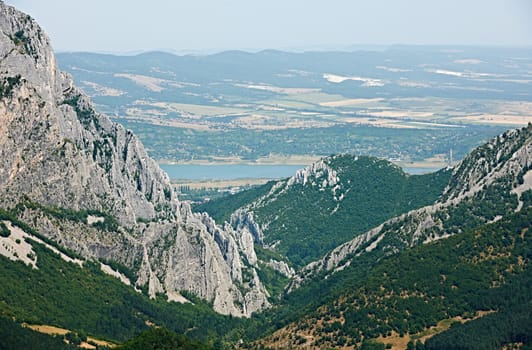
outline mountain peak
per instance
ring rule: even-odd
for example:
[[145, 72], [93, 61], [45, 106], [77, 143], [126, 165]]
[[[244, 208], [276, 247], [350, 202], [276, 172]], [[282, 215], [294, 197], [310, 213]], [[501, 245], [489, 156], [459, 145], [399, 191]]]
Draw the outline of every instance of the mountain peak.
[[[139, 141], [133, 134], [94, 110], [88, 97], [75, 88], [71, 78], [57, 69], [49, 39], [33, 19], [11, 7], [1, 4], [0, 9], [0, 44], [2, 57], [0, 75], [4, 83], [4, 98], [0, 106], [3, 127], [0, 134], [0, 151], [5, 162], [0, 188], [9, 194], [7, 201], [18, 203], [17, 197], [22, 194], [31, 201], [75, 209], [95, 209], [113, 212], [123, 224], [131, 225], [139, 218], [151, 219], [157, 216], [156, 208], [176, 206], [175, 197], [166, 176], [148, 156]], [[65, 181], [65, 176], [72, 181]]]
[[474, 150], [463, 159], [455, 168], [449, 185], [442, 199], [445, 200], [466, 196], [470, 196], [482, 189], [483, 186], [490, 184], [498, 178], [505, 175], [510, 175], [516, 172], [528, 171], [531, 163], [529, 152], [532, 135], [532, 124], [520, 129], [510, 130], [494, 138], [488, 142]]
[[116, 262], [132, 270], [135, 275], [137, 287], [146, 289], [152, 298], [162, 292], [172, 300], [179, 300], [180, 291], [185, 290], [213, 302], [214, 308], [221, 313], [246, 316], [269, 305], [266, 292], [256, 274], [254, 264], [245, 262], [245, 252], [253, 251], [253, 240], [249, 231], [225, 230], [219, 227], [208, 216], [192, 213], [189, 205], [178, 201], [167, 176], [149, 156], [138, 138], [130, 131], [96, 111], [90, 99], [74, 86], [71, 78], [57, 69], [49, 39], [33, 19], [10, 6], [0, 3], [0, 157], [0, 207], [7, 209], [45, 236], [89, 259], [99, 259]]
[[46, 98], [62, 89], [63, 77], [57, 70], [55, 60], [48, 36], [44, 32], [32, 17], [16, 10], [14, 7], [9, 6], [2, 2], [0, 5], [0, 27], [3, 31], [0, 35], [0, 54], [3, 69], [0, 74], [3, 78], [7, 75], [21, 75], [22, 78], [38, 89], [40, 95]]

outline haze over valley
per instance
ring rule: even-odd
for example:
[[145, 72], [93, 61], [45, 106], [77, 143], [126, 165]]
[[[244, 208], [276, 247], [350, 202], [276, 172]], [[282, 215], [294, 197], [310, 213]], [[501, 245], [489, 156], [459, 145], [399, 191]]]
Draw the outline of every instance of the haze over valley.
[[291, 163], [304, 165], [309, 160], [336, 153], [350, 153], [376, 156], [395, 160], [405, 165], [411, 162], [433, 161], [435, 167], [449, 163], [449, 151], [453, 148], [455, 161], [459, 160], [476, 145], [510, 127], [524, 126], [532, 120], [532, 100], [531, 49], [500, 49], [502, 48], [395, 46], [382, 51], [288, 53], [277, 51], [251, 53], [232, 51], [209, 56], [176, 56], [164, 53], [148, 53], [135, 56], [116, 56], [78, 53], [57, 55], [59, 63], [93, 99], [100, 109], [136, 132], [147, 146], [152, 156], [163, 162]]

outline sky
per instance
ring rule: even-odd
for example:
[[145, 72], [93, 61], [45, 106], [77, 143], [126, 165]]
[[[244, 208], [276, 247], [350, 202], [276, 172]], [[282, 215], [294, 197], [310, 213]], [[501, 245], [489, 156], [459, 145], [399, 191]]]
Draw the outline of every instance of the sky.
[[532, 0], [283, 0], [151, 0], [147, 1], [133, 0], [4, 0], [9, 4], [35, 17], [51, 38], [55, 51], [84, 51], [122, 53], [156, 50], [165, 50], [179, 53], [188, 52], [213, 52], [232, 49], [254, 50], [277, 49], [300, 51], [308, 50], [349, 49], [355, 46], [404, 44], [510, 46], [532, 46]]

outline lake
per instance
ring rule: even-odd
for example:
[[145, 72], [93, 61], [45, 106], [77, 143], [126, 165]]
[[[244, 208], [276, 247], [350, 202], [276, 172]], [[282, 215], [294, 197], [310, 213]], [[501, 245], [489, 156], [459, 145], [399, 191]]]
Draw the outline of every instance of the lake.
[[[208, 165], [186, 164], [164, 164], [159, 166], [174, 180], [223, 180], [248, 179], [277, 179], [293, 176], [297, 170], [305, 167], [305, 165], [260, 165], [238, 164], [218, 164]], [[431, 168], [404, 168], [405, 172], [412, 174], [422, 174], [436, 171], [439, 169]]]
[[416, 167], [408, 168], [410, 167], [406, 167], [402, 169], [407, 173], [411, 175], [418, 175], [430, 173], [435, 172], [441, 169], [442, 168], [436, 168], [420, 167]]
[[289, 177], [295, 174], [297, 170], [306, 166], [304, 165], [263, 165], [231, 164], [201, 165], [193, 164], [164, 164], [159, 166], [168, 174], [171, 179], [204, 180], [221, 180], [244, 179], [254, 178], [257, 179], [275, 179]]

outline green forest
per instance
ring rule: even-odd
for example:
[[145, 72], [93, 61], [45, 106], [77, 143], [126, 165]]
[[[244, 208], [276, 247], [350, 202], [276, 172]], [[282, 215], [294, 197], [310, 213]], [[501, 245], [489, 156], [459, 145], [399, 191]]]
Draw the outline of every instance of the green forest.
[[[459, 316], [470, 317], [479, 311], [492, 312], [487, 316], [455, 327], [427, 341], [427, 349], [498, 349], [504, 344], [532, 341], [529, 316], [532, 312], [532, 277], [529, 266], [532, 256], [532, 247], [528, 238], [532, 223], [532, 208], [529, 208], [500, 221], [473, 229], [459, 235], [408, 250], [396, 256], [384, 257], [374, 266], [368, 263], [369, 257], [357, 259], [345, 270], [332, 275], [319, 283], [315, 281], [286, 296], [281, 306], [273, 311], [264, 313], [265, 318], [269, 313], [271, 323], [277, 322], [277, 328], [295, 321], [297, 333], [310, 333], [318, 337], [316, 346], [329, 347], [360, 344], [365, 340], [389, 336], [394, 332], [400, 335], [419, 333], [443, 320]], [[489, 332], [490, 336], [482, 337]]]
[[[136, 340], [128, 341], [148, 329], [147, 321], [179, 334], [202, 341], [215, 348], [224, 348], [240, 339], [253, 348], [252, 342], [295, 320], [298, 332], [310, 330], [320, 336], [318, 346], [336, 346], [356, 344], [395, 332], [401, 334], [416, 334], [440, 321], [458, 316], [468, 317], [479, 311], [490, 311], [488, 315], [464, 324], [456, 324], [447, 331], [428, 340], [425, 349], [496, 349], [505, 343], [531, 343], [529, 316], [532, 312], [530, 263], [532, 250], [528, 236], [532, 220], [532, 207], [509, 217], [450, 238], [414, 248], [392, 257], [382, 258], [378, 264], [372, 266], [369, 258], [361, 259], [343, 271], [333, 275], [325, 281], [315, 281], [285, 296], [279, 305], [248, 320], [218, 315], [205, 303], [194, 300], [195, 305], [168, 303], [162, 298], [151, 300], [101, 272], [97, 264], [86, 261], [84, 268], [63, 261], [55, 253], [32, 241], [37, 257], [38, 270], [0, 256], [0, 273], [3, 282], [0, 286], [1, 333], [4, 344], [41, 343], [44, 347], [60, 343], [57, 338], [45, 336], [16, 326], [21, 323], [57, 325], [78, 332], [117, 342], [126, 342], [125, 349], [135, 349], [154, 334], [146, 333]], [[169, 343], [186, 339], [170, 334]], [[319, 319], [321, 326], [315, 327]]]
[[[386, 256], [382, 249], [354, 259], [349, 267], [324, 279], [321, 275], [289, 294], [283, 293], [283, 282], [266, 269], [262, 269], [263, 279], [273, 279], [269, 287], [282, 297], [275, 306], [249, 319], [242, 319], [216, 314], [209, 304], [193, 298], [194, 305], [168, 303], [163, 296], [153, 301], [101, 272], [97, 262], [86, 261], [83, 268], [66, 262], [57, 255], [38, 243], [31, 241], [37, 256], [38, 270], [0, 256], [0, 311], [3, 322], [1, 331], [5, 340], [29, 332], [24, 341], [38, 342], [42, 335], [14, 326], [23, 323], [56, 325], [77, 332], [121, 343], [132, 339], [148, 329], [147, 322], [164, 327], [171, 332], [202, 341], [205, 345], [220, 349], [230, 347], [241, 339], [247, 347], [261, 346], [257, 340], [294, 321], [298, 332], [313, 332], [318, 338], [316, 346], [363, 345], [365, 349], [371, 346], [369, 340], [393, 334], [417, 334], [441, 321], [459, 316], [468, 318], [480, 311], [488, 311], [488, 315], [462, 325], [456, 324], [447, 331], [431, 338], [423, 346], [428, 349], [458, 348], [468, 342], [463, 339], [471, 334], [481, 334], [484, 341], [468, 344], [467, 349], [496, 349], [502, 344], [530, 342], [530, 330], [526, 321], [531, 311], [531, 285], [529, 266], [532, 250], [528, 238], [532, 214], [529, 191], [523, 194], [524, 208], [521, 212], [509, 215], [514, 208], [513, 199], [496, 195], [497, 182], [492, 193], [487, 191], [463, 208], [454, 206], [448, 217], [463, 216], [480, 201], [500, 209], [506, 217], [494, 223], [477, 225], [475, 220], [462, 234], [411, 249], [394, 256]], [[0, 218], [10, 221], [36, 236], [44, 237], [8, 212], [2, 211]], [[79, 215], [57, 209], [47, 209], [54, 215], [77, 220]], [[273, 251], [258, 249], [259, 256], [280, 258]], [[412, 178], [422, 184], [433, 181], [430, 176]], [[58, 339], [47, 337], [41, 344], [55, 343]], [[170, 343], [179, 338], [170, 335]], [[270, 183], [262, 192], [269, 191]], [[149, 339], [149, 334], [140, 337]]]

